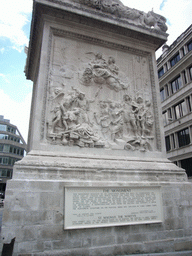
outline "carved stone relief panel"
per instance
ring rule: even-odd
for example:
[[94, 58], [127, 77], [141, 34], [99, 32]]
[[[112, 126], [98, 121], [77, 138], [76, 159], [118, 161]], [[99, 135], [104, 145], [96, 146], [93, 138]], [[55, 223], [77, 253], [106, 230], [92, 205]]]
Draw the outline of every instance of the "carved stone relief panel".
[[127, 52], [92, 44], [88, 42], [75, 40], [68, 38], [54, 36], [48, 83], [47, 114], [47, 140], [53, 144], [59, 144], [63, 146], [96, 147], [100, 148], [132, 150], [149, 151], [155, 150], [154, 115], [151, 87], [149, 65], [149, 61], [147, 56], [132, 53], [131, 51]]

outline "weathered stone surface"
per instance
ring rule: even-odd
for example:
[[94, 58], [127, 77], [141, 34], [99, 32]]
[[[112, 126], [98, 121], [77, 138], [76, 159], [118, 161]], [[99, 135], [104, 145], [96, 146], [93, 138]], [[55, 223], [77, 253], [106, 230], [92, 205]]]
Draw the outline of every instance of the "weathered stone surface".
[[191, 240], [189, 241], [182, 240], [184, 241], [179, 241], [175, 243], [175, 251], [192, 250], [192, 241]]
[[[97, 253], [102, 253], [99, 255], [123, 255], [134, 253], [142, 253], [151, 252], [155, 253], [159, 252], [169, 252], [186, 250], [190, 250], [190, 240], [192, 237], [191, 231], [191, 226], [186, 226], [189, 224], [188, 217], [183, 217], [182, 222], [179, 218], [179, 211], [184, 212], [188, 215], [190, 215], [189, 206], [179, 204], [182, 210], [172, 210], [170, 208], [177, 209], [174, 199], [173, 199], [168, 206], [164, 206], [164, 220], [162, 224], [135, 225], [103, 228], [76, 230], [67, 231], [63, 230], [63, 218], [62, 216], [63, 204], [60, 204], [60, 211], [52, 211], [49, 209], [42, 211], [30, 211], [27, 209], [23, 212], [21, 225], [20, 223], [19, 212], [10, 212], [11, 216], [16, 216], [7, 218], [3, 225], [3, 234], [6, 234], [4, 241], [7, 241], [16, 234], [16, 245], [18, 245], [18, 253], [27, 253], [31, 250], [38, 255], [45, 255], [41, 254], [45, 250], [50, 250], [56, 252], [60, 249], [61, 255], [74, 254], [81, 255], [81, 248], [83, 247], [82, 255], [98, 255]], [[169, 188], [170, 194], [174, 194], [174, 191], [179, 189], [183, 192], [182, 187], [187, 185], [186, 184], [175, 183], [171, 184], [162, 184], [162, 195], [165, 196], [167, 188]], [[58, 198], [63, 198], [63, 189], [66, 183], [61, 181], [56, 185], [61, 189]], [[180, 192], [180, 198], [178, 194], [175, 199], [182, 203], [182, 196]], [[15, 226], [11, 225], [11, 219], [15, 219], [14, 223]], [[188, 188], [191, 189], [191, 184], [188, 184]], [[17, 182], [12, 180], [16, 186]], [[119, 253], [118, 254], [114, 254], [114, 251]], [[107, 183], [101, 185], [107, 186]], [[46, 255], [52, 255], [48, 253], [48, 251]], [[187, 196], [187, 190], [186, 191], [186, 198]]]
[[[81, 256], [148, 254], [165, 253], [169, 256], [178, 251], [191, 250], [192, 230], [192, 184], [188, 182], [185, 171], [172, 163], [165, 158], [164, 138], [162, 128], [158, 82], [156, 71], [155, 50], [166, 41], [165, 19], [151, 12], [147, 14], [119, 5], [112, 6], [110, 2], [103, 1], [98, 7], [93, 0], [91, 5], [87, 5], [87, 1], [69, 1], [35, 0], [30, 43], [25, 75], [34, 82], [34, 88], [29, 135], [29, 154], [15, 164], [13, 179], [8, 182], [6, 196], [2, 230], [2, 241], [7, 244], [15, 236], [14, 256], [24, 255], [37, 256], [61, 256], [68, 255]], [[65, 188], [70, 186], [76, 187], [131, 188], [161, 187], [163, 215], [162, 220], [156, 223], [120, 226], [94, 227], [68, 230], [64, 228], [65, 213], [70, 217], [70, 212], [64, 212], [66, 207], [64, 194]], [[139, 14], [137, 19], [127, 18], [128, 14]]]

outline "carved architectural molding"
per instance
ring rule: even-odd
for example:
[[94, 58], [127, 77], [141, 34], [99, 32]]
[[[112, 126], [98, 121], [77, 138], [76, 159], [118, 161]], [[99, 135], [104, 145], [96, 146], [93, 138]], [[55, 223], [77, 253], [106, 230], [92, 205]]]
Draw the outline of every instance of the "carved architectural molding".
[[165, 32], [167, 31], [166, 20], [163, 16], [157, 14], [152, 11], [145, 13], [141, 11], [124, 6], [121, 1], [117, 0], [101, 0], [97, 1], [93, 0], [73, 0], [73, 2], [76, 2], [101, 11], [102, 12], [111, 14], [116, 16], [122, 19], [125, 19], [132, 23], [136, 25], [140, 25], [144, 27], [154, 28], [154, 30], [159, 31]]
[[90, 36], [88, 36], [72, 32], [73, 31], [68, 31], [54, 28], [53, 26], [51, 29], [54, 36], [62, 36], [66, 38], [75, 39], [91, 43], [91, 44], [105, 46], [103, 47], [108, 47], [114, 49], [118, 49], [118, 50], [132, 53], [136, 55], [143, 56], [147, 56], [149, 53], [147, 51], [143, 51], [139, 49], [134, 48], [124, 45], [112, 42], [107, 41], [105, 40]]
[[46, 0], [49, 2], [56, 3], [60, 5], [61, 6], [71, 7], [74, 9], [80, 10], [84, 11], [88, 13], [96, 13], [96, 14], [101, 16], [128, 22], [133, 25], [140, 26], [147, 29], [151, 29], [155, 32], [158, 33], [164, 33], [166, 32], [168, 28], [166, 24], [166, 19], [162, 16], [153, 12], [154, 11], [149, 11], [148, 13], [127, 7], [127, 6], [123, 5], [121, 1], [117, 0], [101, 0], [97, 1], [93, 0], [71, 0], [73, 1], [65, 0]]

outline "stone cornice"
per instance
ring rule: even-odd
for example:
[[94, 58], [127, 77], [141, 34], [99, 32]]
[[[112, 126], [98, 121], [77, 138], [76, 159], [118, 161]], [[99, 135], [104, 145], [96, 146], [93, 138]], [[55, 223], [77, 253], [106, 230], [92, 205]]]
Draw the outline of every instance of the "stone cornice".
[[[142, 33], [150, 34], [150, 35], [154, 34], [155, 36], [161, 38], [159, 37], [165, 38], [169, 35], [164, 32], [153, 28], [151, 28], [141, 24], [136, 24], [133, 20], [117, 16], [108, 12], [104, 12], [95, 8], [92, 8], [88, 6], [83, 4], [75, 3], [75, 1], [61, 0], [35, 0], [36, 3], [44, 4], [52, 7], [61, 9], [78, 14], [89, 17], [95, 19], [103, 20], [104, 22], [108, 22], [116, 25], [124, 27], [131, 26], [131, 29], [137, 31], [143, 30]], [[161, 17], [160, 15], [154, 13], [154, 15]], [[138, 10], [132, 9], [136, 11]]]

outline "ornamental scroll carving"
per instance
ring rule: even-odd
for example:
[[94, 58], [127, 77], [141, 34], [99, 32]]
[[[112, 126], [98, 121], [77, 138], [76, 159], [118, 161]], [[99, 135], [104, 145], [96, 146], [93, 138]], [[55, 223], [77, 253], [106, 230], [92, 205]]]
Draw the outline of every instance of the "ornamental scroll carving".
[[152, 11], [150, 11], [147, 13], [145, 13], [141, 11], [124, 6], [122, 2], [118, 0], [73, 0], [73, 2], [76, 2], [82, 4], [100, 11], [114, 15], [119, 18], [129, 20], [129, 22], [134, 23], [132, 24], [140, 25], [144, 27], [152, 28], [157, 31], [159, 31], [166, 32], [168, 28], [166, 24], [166, 19], [162, 16], [157, 14]]
[[[78, 73], [77, 85], [72, 84], [76, 75], [74, 70], [73, 76], [66, 76], [66, 70], [64, 77], [70, 80], [70, 86], [58, 82], [56, 86], [54, 86], [53, 72], [50, 72], [50, 86], [49, 109], [49, 118], [47, 122], [47, 138], [53, 144], [59, 144], [65, 146], [77, 146], [81, 147], [118, 149], [148, 151], [153, 151], [154, 132], [153, 128], [154, 120], [152, 108], [150, 99], [140, 93], [139, 89], [133, 90], [129, 88], [132, 87], [131, 80], [119, 69], [113, 56], [103, 57], [102, 53], [87, 53], [91, 55], [90, 62], [83, 64], [84, 68]], [[135, 63], [145, 65], [146, 61], [142, 61], [135, 59]], [[107, 91], [114, 97], [108, 97]], [[135, 91], [133, 92], [130, 96], [130, 91]], [[91, 89], [91, 93], [87, 92]], [[63, 70], [65, 69], [62, 65]]]

